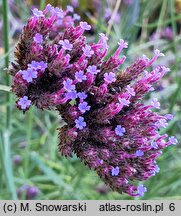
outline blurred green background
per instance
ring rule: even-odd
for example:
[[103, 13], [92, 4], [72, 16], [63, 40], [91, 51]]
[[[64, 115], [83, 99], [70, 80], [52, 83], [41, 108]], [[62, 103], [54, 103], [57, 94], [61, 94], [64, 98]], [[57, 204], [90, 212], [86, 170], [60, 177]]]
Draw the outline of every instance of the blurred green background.
[[[127, 59], [125, 65], [130, 63], [139, 56], [145, 54], [151, 58], [153, 49], [158, 48], [165, 54], [165, 58], [160, 58], [157, 62], [171, 68], [171, 72], [155, 86], [155, 92], [151, 93], [145, 99], [145, 104], [153, 97], [157, 97], [160, 101], [162, 105], [161, 114], [172, 113], [175, 117], [170, 123], [166, 131], [169, 135], [175, 135], [180, 142], [175, 146], [171, 146], [166, 149], [157, 161], [160, 168], [160, 173], [153, 177], [148, 181], [144, 183], [148, 191], [142, 199], [181, 199], [181, 150], [180, 146], [181, 134], [181, 50], [181, 37], [180, 32], [181, 28], [181, 0], [109, 0], [97, 1], [99, 0], [79, 1], [74, 0], [68, 1], [43, 1], [29, 0], [25, 1], [13, 0], [0, 0], [0, 199], [27, 199], [25, 187], [31, 188], [29, 198], [36, 199], [135, 199], [126, 195], [113, 192], [103, 184], [95, 172], [90, 170], [82, 164], [78, 158], [65, 158], [61, 157], [57, 150], [58, 138], [58, 133], [57, 128], [62, 126], [63, 122], [55, 111], [40, 111], [33, 107], [28, 111], [25, 115], [16, 108], [15, 101], [15, 96], [8, 92], [11, 81], [6, 69], [13, 58], [14, 49], [23, 26], [31, 14], [31, 9], [35, 7], [44, 8], [47, 3], [64, 8], [69, 4], [74, 6], [76, 13], [80, 14], [82, 18], [91, 24], [94, 30], [87, 36], [90, 41], [97, 40], [99, 31], [109, 34], [109, 54], [113, 53], [117, 46], [117, 42], [121, 37], [129, 42], [129, 48], [126, 53]], [[110, 18], [113, 22], [109, 22]]]

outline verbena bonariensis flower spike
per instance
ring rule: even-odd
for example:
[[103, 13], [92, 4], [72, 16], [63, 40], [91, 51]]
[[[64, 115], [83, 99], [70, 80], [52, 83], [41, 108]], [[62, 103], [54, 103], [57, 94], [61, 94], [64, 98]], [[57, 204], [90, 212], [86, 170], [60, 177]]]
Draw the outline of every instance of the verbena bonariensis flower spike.
[[12, 91], [18, 96], [17, 107], [24, 112], [33, 104], [42, 109], [56, 108], [67, 124], [59, 129], [59, 150], [62, 155], [68, 157], [75, 153], [90, 169], [94, 169], [103, 180], [107, 184], [114, 190], [126, 193], [132, 196], [143, 196], [147, 189], [141, 184], [134, 186], [136, 184], [135, 180], [141, 181], [146, 180], [155, 175], [160, 170], [155, 160], [162, 153], [162, 149], [171, 144], [176, 144], [177, 140], [173, 136], [169, 138], [167, 134], [159, 135], [158, 130], [167, 126], [167, 121], [173, 117], [169, 114], [161, 117], [154, 109], [160, 109], [160, 103], [155, 97], [149, 105], [144, 105], [141, 101], [144, 95], [153, 89], [152, 85], [163, 77], [163, 75], [170, 70], [164, 66], [157, 66], [150, 72], [145, 70], [154, 63], [158, 57], [163, 55], [159, 50], [155, 50], [153, 58], [149, 59], [145, 56], [141, 57], [130, 66], [123, 71], [119, 73], [119, 66], [123, 64], [126, 58], [125, 56], [119, 57], [122, 49], [127, 48], [128, 44], [123, 40], [118, 41], [118, 47], [114, 54], [107, 60], [103, 60], [108, 50], [107, 37], [101, 32], [98, 43], [87, 44], [84, 32], [89, 31], [91, 27], [88, 23], [81, 21], [79, 25], [75, 25], [74, 20], [75, 14], [71, 16], [73, 9], [69, 6], [65, 11], [48, 5], [44, 11], [33, 9], [33, 16], [29, 19], [27, 24], [24, 28], [19, 41], [16, 47], [15, 55], [16, 63], [12, 63], [10, 70], [10, 74], [14, 76]]

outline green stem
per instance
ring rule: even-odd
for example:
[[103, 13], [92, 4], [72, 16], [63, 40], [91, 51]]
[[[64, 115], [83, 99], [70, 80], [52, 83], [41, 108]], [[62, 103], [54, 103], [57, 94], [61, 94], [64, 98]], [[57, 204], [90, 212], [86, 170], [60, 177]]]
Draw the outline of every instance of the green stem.
[[109, 21], [109, 23], [106, 33], [106, 34], [108, 37], [110, 33], [114, 22], [115, 17], [118, 11], [121, 4], [121, 0], [117, 0], [116, 3], [116, 4], [111, 17]]
[[168, 0], [163, 0], [161, 10], [158, 21], [158, 24], [156, 32], [157, 35], [160, 35], [161, 28], [161, 24], [164, 22], [164, 18], [166, 11], [168, 2], [166, 1]]
[[25, 172], [26, 180], [28, 180], [29, 176], [30, 172], [29, 174], [29, 169], [28, 169], [30, 161], [29, 155], [30, 155], [31, 139], [33, 124], [33, 118], [34, 112], [32, 107], [29, 111], [27, 121], [26, 139], [27, 140], [26, 155], [25, 164], [24, 162], [25, 166]]
[[44, 10], [46, 3], [46, 1], [45, 0], [41, 0], [40, 3], [40, 10]]
[[171, 23], [173, 31], [174, 39], [174, 51], [176, 59], [176, 65], [175, 65], [177, 73], [178, 73], [178, 65], [179, 59], [177, 49], [178, 51], [177, 43], [175, 39], [177, 34], [177, 30], [176, 21], [174, 19], [175, 15], [174, 12], [175, 14], [175, 9], [174, 2], [172, 1], [168, 2], [170, 3], [170, 7], [171, 19]]
[[[3, 30], [4, 42], [4, 46], [5, 54], [8, 53], [9, 53], [9, 25], [8, 14], [9, 16], [8, 11], [9, 11], [8, 8], [8, 2], [7, 0], [3, 0], [3, 26], [4, 26]], [[6, 128], [10, 128], [10, 114], [11, 112], [10, 107], [8, 104], [6, 111]], [[4, 59], [5, 63], [5, 68], [8, 68], [9, 64], [9, 55], [6, 55]], [[5, 81], [7, 86], [10, 86], [10, 79], [9, 75], [6, 75]], [[7, 93], [6, 96], [6, 100], [9, 105], [10, 99], [10, 94]]]
[[[170, 3], [170, 8], [171, 20], [172, 20], [171, 22], [173, 31], [174, 39], [173, 44], [174, 42], [174, 46], [175, 62], [175, 66], [176, 74], [178, 74], [179, 70], [179, 61], [178, 50], [177, 41], [175, 40], [177, 32], [177, 30], [176, 21], [174, 20], [175, 14], [174, 2], [172, 1], [168, 2]], [[178, 95], [179, 96], [181, 88], [181, 78], [179, 76], [175, 76], [177, 77], [177, 80], [176, 80], [178, 84], [178, 86], [172, 97], [171, 103], [170, 106], [169, 111], [172, 112], [174, 106], [176, 103]]]
[[11, 87], [5, 85], [1, 85], [0, 83], [0, 91], [11, 92]]
[[[13, 175], [11, 157], [10, 135], [11, 119], [11, 109], [10, 104], [11, 100], [11, 96], [7, 91], [6, 96], [6, 101], [7, 105], [6, 110], [6, 127], [4, 131], [4, 162], [6, 175], [8, 186], [8, 188], [12, 196], [12, 199], [17, 199], [16, 192]], [[9, 64], [9, 15], [8, 0], [4, 0], [2, 1], [3, 11], [3, 31], [4, 45], [5, 55], [4, 60], [5, 68], [8, 68]], [[10, 78], [8, 74], [5, 76], [5, 80], [6, 86], [10, 86]]]

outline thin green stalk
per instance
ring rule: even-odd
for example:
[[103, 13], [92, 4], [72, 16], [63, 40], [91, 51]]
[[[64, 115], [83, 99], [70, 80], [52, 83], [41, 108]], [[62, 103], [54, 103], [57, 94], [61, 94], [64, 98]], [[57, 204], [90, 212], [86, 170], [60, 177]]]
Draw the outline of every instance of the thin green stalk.
[[177, 34], [177, 30], [176, 21], [174, 20], [175, 14], [174, 15], [175, 11], [174, 6], [175, 8], [174, 3], [173, 1], [169, 1], [170, 5], [171, 22], [172, 27], [173, 31], [174, 39], [174, 50], [176, 57], [176, 69], [178, 69], [178, 61], [177, 48], [177, 44], [175, 39]]
[[108, 37], [110, 33], [114, 22], [115, 17], [118, 11], [121, 4], [121, 0], [117, 0], [116, 3], [116, 4], [111, 17], [109, 21], [109, 23], [106, 33], [106, 34]]
[[3, 85], [0, 84], [0, 91], [11, 92], [11, 88], [9, 86]]
[[[177, 50], [178, 50], [177, 41], [175, 40], [177, 32], [177, 28], [176, 23], [174, 19], [175, 15], [174, 13], [175, 13], [174, 3], [173, 1], [169, 1], [170, 5], [169, 4], [170, 8], [171, 20], [172, 20], [171, 22], [173, 31], [174, 39], [173, 44], [174, 42], [174, 46], [175, 62], [175, 66], [176, 74], [178, 74], [179, 70], [179, 58]], [[172, 112], [172, 110], [177, 100], [178, 95], [180, 94], [181, 86], [181, 80], [179, 76], [177, 76], [177, 80], [178, 86], [172, 97], [172, 99], [169, 111]]]
[[[8, 8], [8, 2], [7, 0], [3, 0], [3, 23], [4, 29], [3, 27], [3, 32], [4, 40], [3, 38], [4, 44], [5, 55], [7, 53], [9, 53], [9, 28], [8, 11], [9, 11]], [[10, 127], [10, 115], [11, 113], [10, 106], [7, 106], [6, 119], [6, 128], [9, 129]], [[9, 55], [6, 55], [4, 59], [5, 63], [5, 68], [8, 68], [9, 64]], [[5, 78], [6, 85], [9, 86], [10, 84], [10, 76], [8, 75], [6, 75]], [[6, 96], [6, 100], [8, 103], [9, 105], [10, 97], [11, 97], [10, 94], [7, 93]]]
[[158, 24], [156, 32], [157, 35], [160, 35], [161, 27], [161, 23], [165, 22], [164, 21], [164, 17], [166, 13], [167, 5], [168, 4], [167, 0], [163, 0], [161, 10], [158, 21]]
[[[10, 104], [11, 100], [11, 96], [7, 91], [6, 96], [6, 101], [7, 105], [6, 110], [6, 125], [5, 129], [3, 133], [4, 143], [4, 162], [6, 175], [7, 181], [8, 186], [7, 186], [12, 196], [12, 199], [17, 199], [15, 186], [14, 183], [13, 173], [12, 169], [11, 154], [10, 137], [11, 117], [11, 111]], [[2, 1], [3, 11], [3, 37], [5, 54], [8, 53], [9, 53], [9, 19], [8, 14], [9, 16], [8, 0], [4, 0]], [[9, 64], [9, 55], [7, 54], [4, 59], [5, 68], [8, 68]], [[8, 74], [5, 77], [5, 82], [7, 86], [10, 86], [10, 78]]]
[[41, 0], [40, 3], [40, 10], [44, 10], [46, 3], [46, 1], [45, 0]]
[[25, 154], [26, 152], [25, 167], [25, 175], [27, 180], [29, 177], [29, 168], [28, 170], [29, 166], [30, 158], [29, 159], [30, 152], [31, 138], [33, 125], [33, 121], [34, 111], [32, 107], [29, 111], [27, 120], [26, 135], [27, 145], [26, 150]]

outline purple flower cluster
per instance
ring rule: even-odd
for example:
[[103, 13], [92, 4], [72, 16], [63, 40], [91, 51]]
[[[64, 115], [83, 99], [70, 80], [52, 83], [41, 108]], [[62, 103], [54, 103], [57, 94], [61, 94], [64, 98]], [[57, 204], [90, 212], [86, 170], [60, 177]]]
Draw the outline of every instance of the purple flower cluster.
[[[101, 178], [107, 184], [114, 190], [121, 193], [123, 192], [133, 196], [143, 196], [147, 189], [143, 185], [135, 186], [135, 180], [140, 181], [145, 181], [160, 171], [155, 159], [162, 153], [162, 149], [172, 144], [174, 145], [178, 142], [174, 136], [168, 137], [168, 134], [159, 135], [160, 128], [168, 126], [168, 121], [174, 117], [170, 114], [162, 116], [155, 112], [156, 109], [160, 109], [160, 103], [155, 97], [149, 105], [143, 105], [142, 99], [146, 93], [153, 90], [152, 85], [163, 77], [170, 70], [164, 66], [158, 66], [152, 69], [150, 72], [146, 71], [155, 62], [158, 57], [163, 55], [159, 50], [155, 50], [152, 60], [145, 56], [140, 57], [131, 65], [121, 72], [117, 73], [126, 58], [125, 56], [120, 57], [120, 52], [129, 45], [122, 39], [118, 42], [118, 47], [114, 54], [108, 58], [104, 58], [108, 52], [107, 37], [102, 33], [99, 34], [99, 41], [96, 43], [87, 44], [84, 32], [90, 30], [91, 26], [85, 22], [81, 22], [75, 26], [74, 18], [68, 14], [73, 12], [73, 8], [68, 6], [65, 11], [48, 5], [44, 11], [33, 10], [33, 15], [29, 20], [23, 31], [15, 52], [16, 63], [13, 63], [9, 71], [13, 78], [12, 90], [18, 97], [17, 104], [18, 108], [25, 112], [31, 105], [35, 105], [41, 109], [45, 109], [56, 108], [66, 123], [63, 127], [59, 129], [59, 150], [63, 156], [71, 157], [74, 152], [90, 169], [94, 169]], [[70, 20], [69, 24], [63, 21]]]
[[38, 196], [39, 192], [40, 192], [38, 188], [34, 186], [30, 186], [25, 184], [23, 185], [17, 189], [17, 194], [19, 199], [23, 199], [30, 200], [34, 199]]

